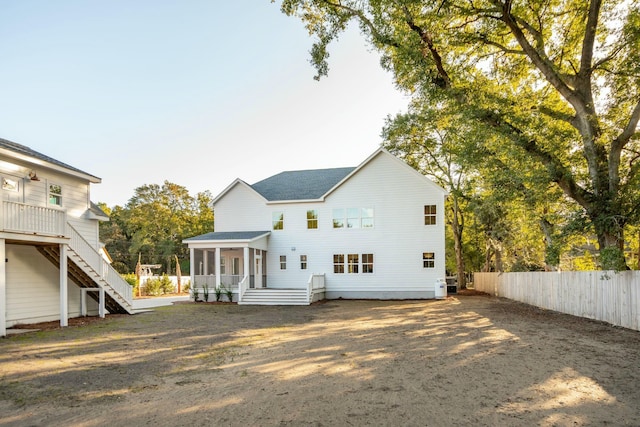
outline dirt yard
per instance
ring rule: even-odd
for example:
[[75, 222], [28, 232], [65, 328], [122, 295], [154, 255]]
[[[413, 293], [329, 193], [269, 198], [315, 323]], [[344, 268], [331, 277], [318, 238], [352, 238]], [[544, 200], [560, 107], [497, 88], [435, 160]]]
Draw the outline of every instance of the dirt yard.
[[365, 425], [388, 426], [561, 426], [640, 425], [640, 333], [533, 308], [510, 301], [482, 296], [459, 296], [440, 301], [333, 301], [306, 307], [268, 307], [204, 304], [180, 304], [133, 316], [115, 316], [76, 327], [48, 330], [0, 339], [0, 426], [289, 426], [334, 426]]

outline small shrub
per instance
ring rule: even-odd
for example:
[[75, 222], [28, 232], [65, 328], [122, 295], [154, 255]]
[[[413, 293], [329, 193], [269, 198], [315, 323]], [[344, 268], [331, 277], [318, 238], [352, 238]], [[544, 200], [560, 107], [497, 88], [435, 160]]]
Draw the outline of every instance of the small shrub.
[[233, 293], [231, 288], [230, 287], [228, 288], [223, 286], [222, 288], [223, 288], [225, 295], [226, 295], [229, 302], [232, 302], [233, 297]]
[[190, 283], [188, 280], [182, 287], [182, 292], [185, 293], [189, 293], [189, 292], [191, 288]]
[[163, 276], [159, 279], [160, 283], [160, 286], [162, 294], [166, 294], [175, 292], [175, 287], [173, 283], [169, 277], [165, 274], [163, 274]]
[[150, 278], [145, 282], [144, 287], [144, 292], [146, 295], [153, 296], [158, 296], [162, 294], [162, 289], [161, 280], [158, 278], [152, 277], [154, 278]]
[[136, 295], [138, 291], [139, 286], [139, 282], [136, 275], [134, 274], [125, 274], [120, 276], [132, 287], [132, 291], [134, 295]]
[[205, 283], [203, 286], [203, 290], [204, 302], [208, 302], [209, 298], [209, 288], [207, 284]]
[[222, 287], [218, 287], [215, 289], [215, 293], [216, 301], [220, 301], [221, 300], [221, 296], [223, 291], [223, 287], [221, 286]]
[[197, 287], [193, 287], [192, 289], [193, 299], [194, 297], [194, 302], [199, 302], [199, 289]]

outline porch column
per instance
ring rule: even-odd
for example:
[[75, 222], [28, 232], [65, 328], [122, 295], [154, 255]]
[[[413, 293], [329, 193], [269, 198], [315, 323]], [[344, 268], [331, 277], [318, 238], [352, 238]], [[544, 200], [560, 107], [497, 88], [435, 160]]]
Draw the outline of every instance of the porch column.
[[221, 248], [215, 248], [215, 285], [216, 289], [220, 289], [221, 285]]
[[248, 246], [244, 247], [243, 254], [243, 265], [244, 275], [245, 277], [250, 276], [251, 272], [250, 271], [251, 264], [250, 263], [250, 250]]
[[195, 250], [192, 246], [190, 249], [190, 283], [191, 289], [194, 289], [195, 285], [195, 267], [196, 269], [195, 262]]
[[0, 337], [6, 336], [6, 260], [6, 254], [5, 239], [0, 239]]
[[68, 294], [67, 271], [68, 267], [67, 260], [67, 244], [60, 244], [60, 290], [60, 326], [64, 327], [68, 326]]
[[204, 249], [203, 252], [203, 257], [204, 269], [203, 273], [206, 277], [209, 273], [208, 256], [208, 250]]

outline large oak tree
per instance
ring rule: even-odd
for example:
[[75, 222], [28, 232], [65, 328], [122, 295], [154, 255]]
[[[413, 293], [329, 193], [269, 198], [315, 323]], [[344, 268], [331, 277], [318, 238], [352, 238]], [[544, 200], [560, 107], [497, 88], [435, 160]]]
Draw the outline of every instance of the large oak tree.
[[393, 72], [398, 86], [420, 97], [436, 110], [442, 105], [457, 108], [468, 125], [477, 125], [493, 131], [514, 155], [528, 157], [535, 168], [543, 168], [547, 182], [555, 184], [583, 210], [597, 236], [605, 267], [622, 268], [622, 251], [625, 224], [637, 221], [640, 205], [638, 193], [640, 160], [638, 123], [640, 115], [640, 8], [638, 1], [568, 0], [282, 0], [282, 11], [303, 21], [315, 41], [311, 50], [311, 61], [317, 69], [319, 78], [328, 73], [328, 46], [352, 23], [356, 23], [370, 46], [382, 54], [382, 66]]

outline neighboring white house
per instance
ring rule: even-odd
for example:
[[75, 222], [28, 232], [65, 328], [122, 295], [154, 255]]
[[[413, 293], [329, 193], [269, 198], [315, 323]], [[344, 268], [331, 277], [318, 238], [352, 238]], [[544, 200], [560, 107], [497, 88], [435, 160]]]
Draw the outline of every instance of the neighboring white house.
[[240, 304], [308, 304], [317, 299], [355, 298], [388, 299], [434, 298], [436, 280], [445, 276], [444, 190], [387, 151], [379, 149], [357, 167], [283, 172], [252, 185], [237, 179], [214, 199], [216, 231], [184, 240], [191, 251], [191, 282], [201, 295], [205, 286], [210, 290], [220, 286], [233, 289]]
[[14, 325], [56, 320], [66, 327], [69, 317], [76, 317], [91, 311], [131, 313], [132, 289], [109, 264], [101, 253], [98, 231], [99, 221], [109, 219], [90, 199], [90, 184], [102, 182], [96, 177], [24, 146], [0, 138], [0, 261], [0, 298], [0, 336], [6, 335], [6, 328]]

